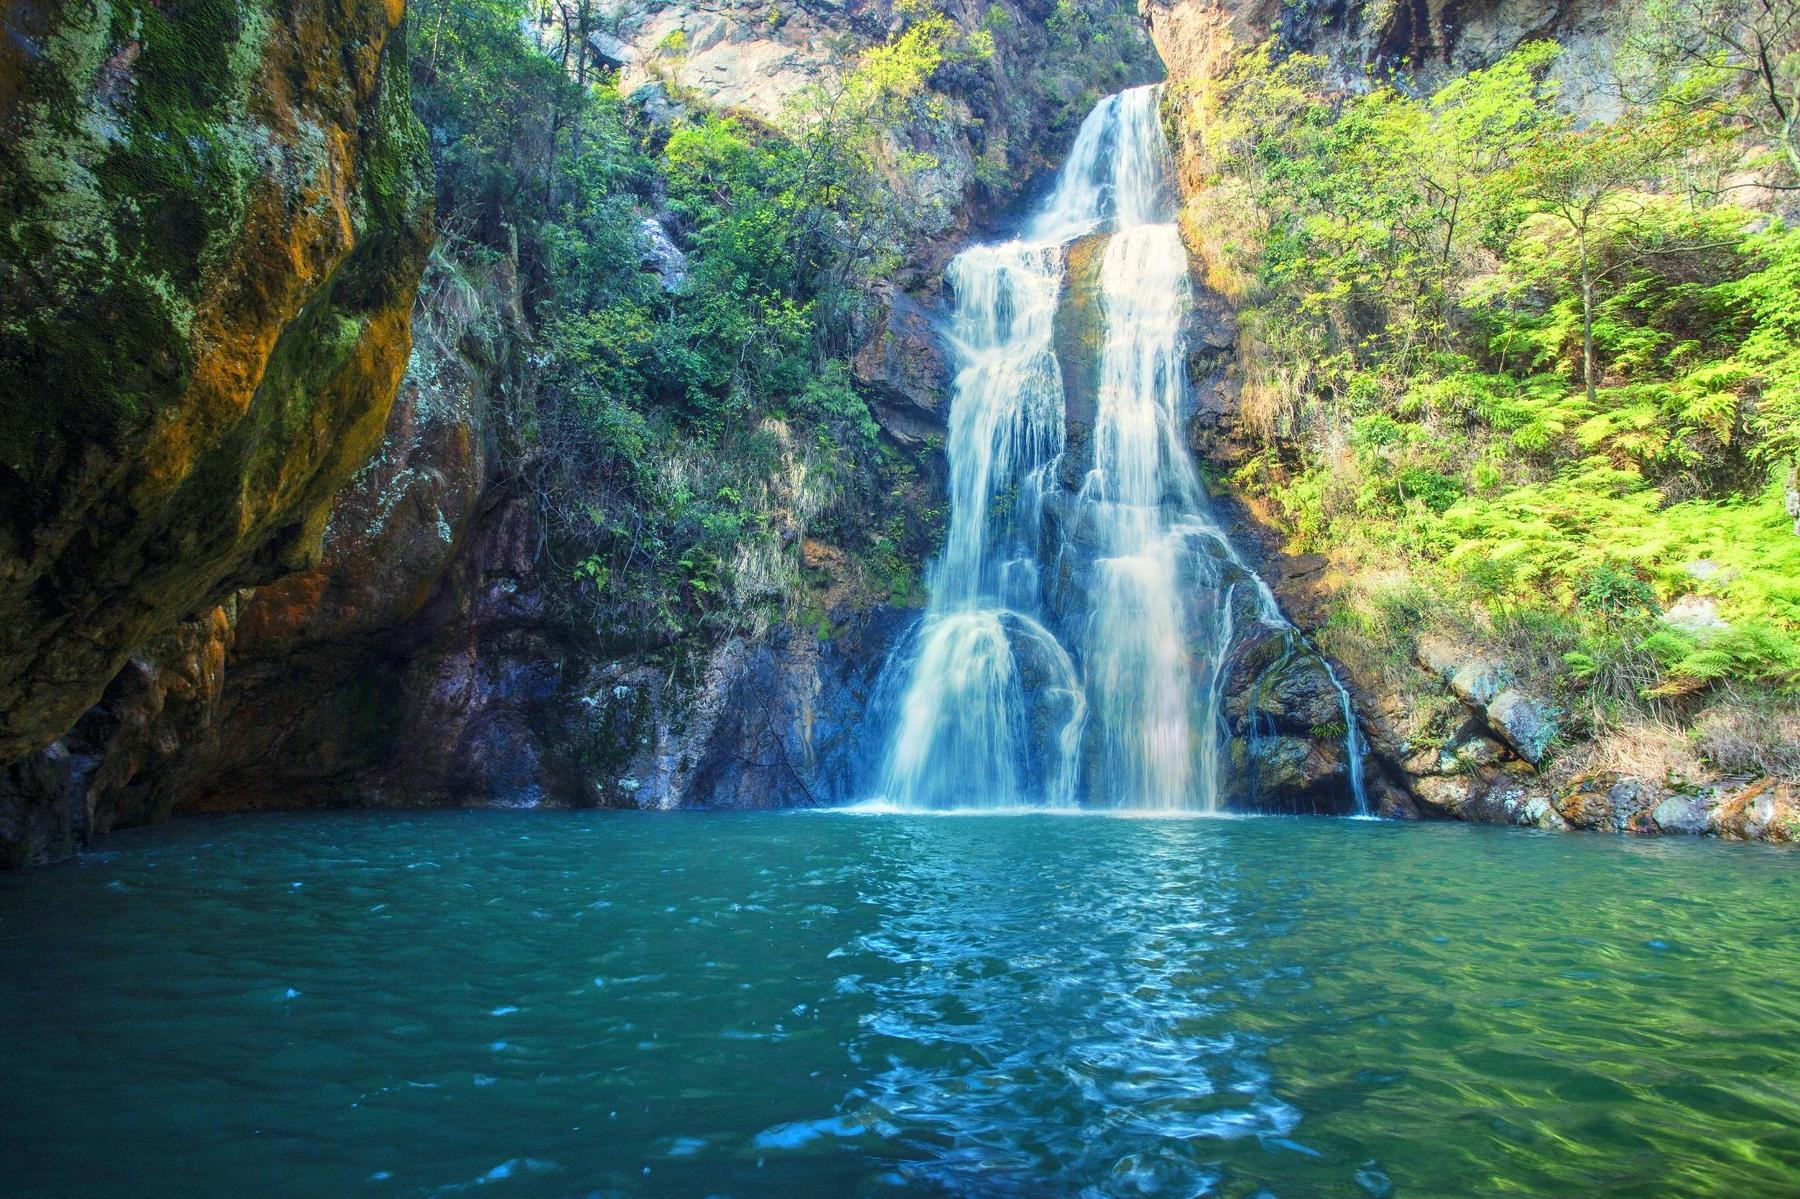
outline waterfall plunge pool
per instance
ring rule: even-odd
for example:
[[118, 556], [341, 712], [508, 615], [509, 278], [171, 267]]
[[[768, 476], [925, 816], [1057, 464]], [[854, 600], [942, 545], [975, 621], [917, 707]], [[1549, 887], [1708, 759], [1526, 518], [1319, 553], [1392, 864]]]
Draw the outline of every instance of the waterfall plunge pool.
[[186, 821], [121, 835], [77, 863], [0, 878], [0, 1186], [5, 1195], [1193, 1196], [1768, 1195], [1800, 1187], [1800, 944], [1790, 930], [1800, 886], [1787, 853], [1772, 847], [1314, 819], [1096, 820], [1021, 814], [957, 821], [921, 815], [470, 812], [259, 816]]

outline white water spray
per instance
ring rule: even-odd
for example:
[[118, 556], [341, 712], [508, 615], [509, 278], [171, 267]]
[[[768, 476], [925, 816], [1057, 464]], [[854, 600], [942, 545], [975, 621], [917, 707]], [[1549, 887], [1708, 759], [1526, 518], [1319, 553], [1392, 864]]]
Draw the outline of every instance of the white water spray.
[[[947, 445], [951, 518], [945, 546], [928, 579], [931, 599], [920, 627], [889, 668], [906, 671], [882, 766], [883, 799], [904, 808], [1104, 805], [1155, 810], [1209, 810], [1220, 806], [1222, 761], [1220, 705], [1239, 579], [1251, 577], [1210, 515], [1179, 429], [1185, 390], [1184, 320], [1191, 304], [1186, 256], [1174, 222], [1168, 154], [1158, 118], [1159, 86], [1108, 96], [1089, 115], [1045, 205], [1017, 241], [971, 247], [951, 263], [947, 277], [957, 297], [951, 339], [958, 367]], [[1052, 346], [1068, 245], [1097, 232], [1108, 236], [1098, 275], [1105, 334], [1100, 354], [1091, 467], [1072, 496], [1057, 489], [1066, 441], [1063, 376]], [[1256, 581], [1256, 619], [1286, 625], [1266, 587]]]

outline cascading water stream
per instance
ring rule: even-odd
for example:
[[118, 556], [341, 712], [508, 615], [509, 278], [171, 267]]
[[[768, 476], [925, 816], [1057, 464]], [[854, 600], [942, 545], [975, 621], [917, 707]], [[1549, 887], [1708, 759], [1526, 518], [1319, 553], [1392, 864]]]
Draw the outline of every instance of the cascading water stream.
[[[1168, 155], [1158, 118], [1159, 86], [1108, 96], [1087, 118], [1047, 201], [1017, 241], [970, 247], [947, 270], [956, 301], [950, 336], [957, 366], [947, 448], [951, 518], [943, 552], [928, 576], [930, 599], [923, 621], [888, 666], [900, 675], [880, 782], [885, 801], [906, 808], [1096, 805], [1158, 810], [1210, 810], [1220, 806], [1223, 665], [1233, 641], [1233, 603], [1247, 571], [1212, 518], [1179, 430], [1186, 383], [1183, 323], [1191, 303], [1185, 253], [1174, 222]], [[1091, 234], [1107, 237], [1097, 274], [1103, 319], [1089, 468], [1072, 494], [1058, 482], [1067, 446], [1063, 368], [1053, 350], [1068, 247]], [[1286, 626], [1266, 586], [1254, 580], [1256, 620]], [[1363, 810], [1359, 763], [1352, 767], [1358, 810]]]

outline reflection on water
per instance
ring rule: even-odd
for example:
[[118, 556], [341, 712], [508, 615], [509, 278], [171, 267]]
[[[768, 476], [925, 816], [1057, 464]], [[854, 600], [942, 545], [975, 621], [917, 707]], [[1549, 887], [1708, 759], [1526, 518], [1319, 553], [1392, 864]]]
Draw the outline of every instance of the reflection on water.
[[1796, 896], [1791, 857], [1775, 849], [1325, 821], [804, 815], [689, 816], [470, 813], [419, 817], [273, 817], [184, 824], [116, 839], [106, 855], [0, 880], [0, 1193], [15, 1194], [738, 1195], [1764, 1195], [1800, 1189], [1800, 1020], [1789, 997], [1800, 948], [1786, 932]]
[[[1080, 1179], [1103, 1179], [1124, 1193], [1195, 1194], [1219, 1178], [1206, 1159], [1215, 1142], [1249, 1136], [1283, 1137], [1299, 1114], [1272, 1093], [1263, 1037], [1222, 1027], [1230, 995], [1258, 987], [1264, 970], [1236, 929], [1243, 916], [1232, 873], [1214, 844], [1173, 835], [1170, 825], [1147, 824], [1128, 858], [1032, 862], [1033, 885], [1020, 886], [1020, 863], [1004, 840], [972, 848], [954, 822], [929, 821], [900, 826], [894, 839], [898, 869], [869, 888], [882, 922], [858, 940], [859, 948], [903, 967], [899, 975], [871, 989], [877, 1003], [853, 1046], [859, 1062], [890, 1064], [854, 1093], [866, 1120], [890, 1127], [896, 1140], [920, 1152], [911, 1176], [960, 1192], [1039, 1193], [1047, 1170]], [[1028, 1093], [1033, 1127], [1023, 1136], [1019, 1119], [1022, 1095]]]

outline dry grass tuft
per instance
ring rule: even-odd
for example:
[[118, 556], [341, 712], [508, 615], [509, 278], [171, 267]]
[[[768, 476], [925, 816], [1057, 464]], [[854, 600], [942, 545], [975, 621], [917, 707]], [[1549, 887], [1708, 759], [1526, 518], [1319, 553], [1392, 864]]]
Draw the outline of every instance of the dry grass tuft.
[[1800, 709], [1748, 702], [1732, 697], [1708, 707], [1694, 722], [1692, 736], [1696, 752], [1717, 770], [1731, 774], [1767, 775], [1790, 781], [1800, 780]]
[[1634, 718], [1600, 732], [1593, 742], [1585, 763], [1586, 768], [1598, 772], [1627, 775], [1649, 782], [1678, 785], [1702, 781], [1708, 772], [1688, 735], [1674, 722], [1655, 719]]

